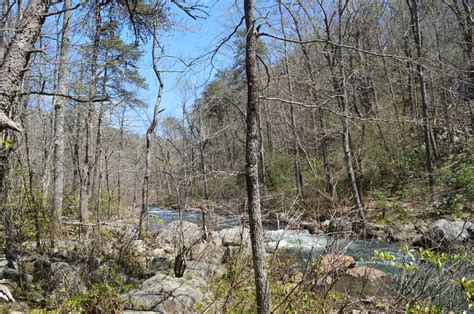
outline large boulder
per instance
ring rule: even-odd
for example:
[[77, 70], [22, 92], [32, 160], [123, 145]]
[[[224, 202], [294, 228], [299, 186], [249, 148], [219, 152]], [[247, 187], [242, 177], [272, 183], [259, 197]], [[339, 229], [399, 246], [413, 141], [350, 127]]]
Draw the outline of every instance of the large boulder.
[[164, 225], [158, 232], [156, 236], [156, 240], [161, 243], [164, 244], [175, 246], [179, 243], [183, 243], [186, 247], [190, 247], [200, 239], [202, 234], [202, 228], [195, 224], [190, 222], [184, 221], [173, 221], [168, 224]]
[[395, 241], [402, 242], [411, 242], [418, 237], [419, 234], [416, 229], [414, 224], [409, 222], [405, 222], [407, 223], [398, 224], [391, 233], [391, 234], [390, 238]]
[[370, 222], [366, 224], [365, 235], [369, 238], [374, 238], [384, 240], [388, 238], [391, 232], [390, 228], [388, 226], [380, 224], [370, 223]]
[[371, 282], [385, 279], [390, 278], [388, 274], [380, 270], [374, 268], [368, 267], [358, 267], [354, 268], [351, 268], [346, 270], [346, 275], [350, 277], [356, 278], [360, 278]]
[[85, 293], [87, 290], [86, 284], [83, 277], [83, 270], [76, 266], [71, 265], [65, 262], [56, 262], [51, 264], [43, 263], [43, 271], [39, 273], [35, 272], [35, 277], [40, 281], [41, 287], [45, 292], [50, 292], [49, 300], [49, 304], [53, 307], [59, 306], [69, 297], [77, 293]]
[[218, 264], [222, 263], [223, 257], [225, 254], [225, 250], [226, 248], [222, 246], [222, 242], [220, 238], [217, 233], [211, 233], [209, 237], [206, 240], [202, 239], [201, 241], [194, 243], [188, 254], [187, 258], [190, 260], [197, 260], [211, 264]]
[[345, 255], [332, 254], [328, 254], [321, 257], [320, 264], [320, 268], [323, 274], [338, 274], [342, 273], [351, 268], [355, 266], [355, 261], [353, 257]]
[[223, 229], [219, 232], [219, 236], [222, 241], [222, 245], [226, 247], [231, 246], [237, 246], [250, 247], [250, 232], [248, 228], [243, 228], [238, 226], [231, 228]]
[[177, 278], [170, 274], [159, 273], [145, 281], [139, 289], [132, 290], [123, 296], [128, 302], [133, 310], [148, 311], [157, 311], [167, 313], [181, 313], [192, 312], [196, 304], [211, 297], [207, 292], [208, 282], [203, 277], [197, 276], [192, 272], [187, 271], [183, 277]]
[[173, 269], [174, 263], [174, 257], [164, 255], [162, 256], [158, 256], [153, 258], [149, 263], [148, 268], [156, 272], [165, 271], [167, 271]]
[[323, 222], [321, 226], [326, 233], [339, 234], [345, 235], [346, 234], [350, 234], [352, 231], [352, 223], [349, 219], [343, 218], [332, 218], [334, 219], [327, 220]]
[[440, 219], [433, 224], [418, 243], [415, 244], [427, 247], [433, 247], [437, 248], [445, 245], [461, 243], [474, 238], [474, 224], [470, 222], [456, 221], [449, 221], [445, 219]]
[[227, 271], [225, 265], [219, 264], [221, 265], [211, 264], [200, 261], [191, 261], [187, 263], [186, 273], [187, 271], [194, 276], [197, 276], [202, 278], [206, 278], [209, 284], [209, 279], [214, 278], [220, 279], [224, 277]]

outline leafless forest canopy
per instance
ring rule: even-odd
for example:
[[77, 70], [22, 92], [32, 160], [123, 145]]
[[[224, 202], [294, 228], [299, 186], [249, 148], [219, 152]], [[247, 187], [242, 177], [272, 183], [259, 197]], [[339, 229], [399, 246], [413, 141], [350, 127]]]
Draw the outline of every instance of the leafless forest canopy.
[[[51, 1], [45, 0], [0, 0], [0, 203], [5, 257], [10, 265], [23, 254], [46, 254], [65, 239], [100, 239], [100, 226], [121, 217], [134, 217], [137, 239], [148, 239], [152, 205], [198, 211], [202, 216], [204, 232], [207, 238], [206, 215], [240, 215], [250, 231], [257, 312], [271, 313], [271, 290], [276, 290], [269, 282], [262, 222], [289, 224], [296, 217], [307, 227], [337, 218], [349, 221], [355, 237], [367, 237], [376, 226], [440, 219], [472, 221], [472, 204], [474, 192], [474, 168], [472, 150], [474, 82], [472, 1], [468, 0], [348, 0], [244, 1], [227, 3], [229, 21], [220, 38], [194, 57], [170, 56], [161, 39], [193, 25], [215, 18], [209, 2], [130, 0]], [[210, 78], [203, 87], [191, 74], [205, 67]], [[182, 97], [169, 100], [163, 92], [176, 85]], [[179, 260], [191, 250], [185, 246], [176, 252], [175, 271]], [[175, 70], [177, 79], [165, 80]], [[172, 114], [163, 109], [172, 105]], [[143, 96], [155, 92], [151, 100]]]

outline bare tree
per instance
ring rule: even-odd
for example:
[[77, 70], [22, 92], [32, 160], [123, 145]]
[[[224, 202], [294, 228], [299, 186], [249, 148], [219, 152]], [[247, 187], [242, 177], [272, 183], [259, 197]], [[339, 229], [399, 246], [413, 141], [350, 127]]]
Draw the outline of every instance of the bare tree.
[[246, 56], [247, 94], [247, 128], [246, 151], [246, 174], [248, 206], [251, 239], [257, 303], [257, 313], [271, 313], [271, 300], [268, 276], [264, 265], [265, 253], [263, 229], [261, 217], [261, 206], [260, 201], [258, 161], [259, 156], [258, 115], [259, 100], [258, 89], [258, 75], [256, 50], [257, 46], [257, 32], [255, 23], [254, 8], [253, 0], [245, 0], [244, 4], [245, 20], [247, 32], [246, 43]]
[[433, 167], [433, 147], [431, 139], [431, 126], [429, 114], [426, 83], [424, 71], [424, 67], [421, 60], [423, 56], [422, 49], [422, 37], [419, 20], [419, 7], [418, 0], [407, 0], [410, 9], [412, 22], [411, 27], [416, 47], [417, 61], [417, 74], [420, 87], [421, 100], [423, 123], [424, 137], [425, 151], [426, 167], [428, 174], [428, 179], [430, 187], [433, 188], [434, 184]]
[[101, 29], [101, 2], [96, 0], [94, 6], [95, 26], [91, 57], [90, 69], [91, 79], [89, 85], [87, 109], [87, 114], [85, 120], [85, 140], [84, 156], [81, 174], [79, 206], [80, 214], [80, 219], [83, 226], [82, 230], [87, 238], [89, 230], [87, 226], [89, 222], [89, 200], [91, 185], [92, 173], [92, 169], [94, 165], [93, 156], [93, 127], [95, 112], [95, 103], [91, 100], [96, 96], [97, 80], [97, 62], [99, 49]]
[[160, 111], [159, 107], [161, 102], [163, 89], [164, 86], [160, 71], [158, 67], [158, 60], [156, 56], [156, 50], [158, 46], [156, 36], [153, 36], [152, 57], [153, 64], [153, 68], [155, 75], [158, 80], [159, 85], [158, 89], [158, 93], [153, 112], [153, 116], [150, 125], [147, 130], [146, 135], [145, 162], [145, 172], [143, 181], [142, 192], [142, 205], [139, 223], [138, 233], [138, 237], [142, 238], [143, 223], [147, 221], [148, 212], [149, 186], [150, 174], [151, 162], [152, 142], [157, 124]]
[[[52, 229], [53, 238], [57, 237], [61, 237], [62, 227], [61, 220], [63, 203], [64, 183], [64, 151], [65, 147], [64, 140], [65, 136], [64, 125], [64, 107], [66, 99], [60, 96], [55, 97], [54, 112], [55, 117], [54, 122], [54, 145], [53, 168], [53, 204], [51, 214], [51, 220], [53, 223], [53, 231]], [[57, 94], [67, 94], [68, 62], [68, 56], [70, 45], [70, 38], [71, 0], [65, 0], [63, 10], [65, 11], [63, 16], [62, 35], [59, 61]]]

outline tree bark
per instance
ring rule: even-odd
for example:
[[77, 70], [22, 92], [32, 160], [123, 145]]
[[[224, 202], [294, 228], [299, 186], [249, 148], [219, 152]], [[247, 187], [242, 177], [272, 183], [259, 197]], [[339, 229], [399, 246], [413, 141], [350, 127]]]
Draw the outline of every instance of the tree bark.
[[[359, 192], [354, 171], [351, 149], [350, 148], [350, 130], [349, 125], [350, 121], [349, 112], [350, 114], [347, 96], [346, 80], [344, 66], [342, 50], [341, 46], [333, 46], [334, 56], [334, 62], [330, 62], [331, 71], [334, 89], [337, 95], [338, 101], [341, 111], [342, 136], [344, 159], [350, 187], [355, 208], [359, 213], [361, 219], [365, 221], [364, 209], [361, 201]], [[342, 24], [343, 10], [341, 0], [338, 0], [338, 13], [340, 21], [338, 25], [338, 44], [342, 44], [343, 35]], [[330, 30], [328, 28], [327, 32], [329, 40]]]
[[431, 128], [429, 115], [426, 83], [424, 73], [424, 67], [421, 60], [422, 56], [422, 40], [419, 22], [418, 5], [418, 0], [411, 0], [410, 8], [412, 15], [412, 30], [416, 47], [418, 61], [417, 62], [417, 73], [420, 86], [421, 99], [424, 135], [426, 167], [428, 174], [428, 179], [430, 187], [433, 188], [434, 184], [432, 147], [431, 142]]
[[[64, 111], [65, 97], [55, 96], [54, 113], [55, 118], [54, 123], [54, 145], [53, 168], [53, 205], [51, 213], [51, 220], [53, 224], [52, 239], [60, 238], [62, 233], [62, 226], [61, 221], [63, 202], [64, 180]], [[62, 36], [59, 60], [57, 94], [67, 94], [68, 59], [68, 55], [70, 46], [70, 27], [71, 11], [70, 11], [72, 0], [65, 0], [63, 9], [65, 10], [63, 17], [63, 23]]]
[[153, 65], [153, 69], [159, 83], [158, 93], [154, 108], [152, 120], [146, 132], [145, 171], [142, 190], [142, 202], [141, 215], [140, 215], [138, 236], [140, 240], [142, 236], [143, 223], [145, 222], [148, 215], [149, 182], [150, 172], [151, 157], [152, 141], [158, 121], [159, 109], [162, 97], [162, 94], [164, 86], [161, 75], [161, 73], [158, 68], [157, 59], [155, 55], [155, 52], [157, 45], [156, 39], [154, 35], [153, 40], [152, 55]]
[[[326, 114], [322, 108], [318, 108], [318, 120], [321, 131], [321, 151], [323, 160], [323, 164], [326, 180], [326, 191], [333, 200], [336, 198], [336, 188], [333, 177], [329, 154]], [[309, 89], [310, 99], [316, 103], [318, 101], [315, 88], [317, 81], [314, 75], [314, 70], [311, 61], [309, 52], [306, 46], [302, 43], [301, 47], [306, 68], [307, 68], [311, 86]], [[295, 25], [295, 28], [299, 42], [304, 40], [298, 20], [292, 12], [287, 9]], [[309, 16], [307, 12], [301, 2], [299, 2], [308, 18]], [[315, 25], [312, 23], [313, 30], [317, 33], [318, 31]]]
[[247, 115], [246, 160], [246, 175], [249, 219], [255, 281], [256, 291], [257, 313], [271, 313], [271, 302], [268, 275], [265, 269], [264, 262], [265, 251], [263, 229], [261, 218], [261, 212], [260, 197], [258, 177], [259, 140], [258, 133], [258, 85], [257, 62], [256, 49], [257, 41], [255, 25], [254, 8], [253, 0], [244, 0], [244, 4], [245, 20], [247, 32], [246, 45], [246, 65], [247, 87]]
[[40, 34], [50, 2], [46, 0], [31, 0], [28, 4], [21, 20], [16, 28], [15, 33], [5, 54], [3, 62], [0, 67], [0, 130], [9, 129], [16, 131], [22, 131], [22, 127], [17, 123], [12, 120], [9, 113], [14, 106], [14, 100], [17, 91], [18, 85], [23, 77], [35, 43]]
[[[294, 101], [293, 82], [289, 65], [288, 51], [287, 42], [285, 41], [283, 42], [284, 48], [284, 54], [285, 70], [288, 77], [287, 82], [288, 87], [288, 91], [290, 95], [290, 122], [291, 130], [293, 134], [293, 152], [294, 170], [295, 184], [297, 193], [297, 197], [303, 197], [303, 180], [300, 165], [299, 144], [299, 140], [298, 133], [296, 127], [296, 123], [295, 110], [293, 102]], [[286, 38], [285, 25], [281, 6], [283, 6], [279, 0], [279, 9], [281, 29], [285, 39]]]
[[[87, 115], [85, 121], [85, 148], [83, 166], [82, 164], [79, 205], [80, 213], [80, 219], [83, 226], [87, 225], [89, 221], [89, 210], [88, 206], [91, 184], [91, 173], [93, 165], [92, 152], [93, 120], [95, 113], [95, 102], [89, 101], [87, 105]], [[91, 99], [96, 95], [97, 73], [97, 63], [100, 39], [101, 25], [100, 2], [97, 0], [95, 2], [95, 31], [91, 55], [91, 78], [88, 95], [89, 99]], [[86, 238], [88, 237], [89, 227], [83, 227], [81, 231], [83, 232]]]

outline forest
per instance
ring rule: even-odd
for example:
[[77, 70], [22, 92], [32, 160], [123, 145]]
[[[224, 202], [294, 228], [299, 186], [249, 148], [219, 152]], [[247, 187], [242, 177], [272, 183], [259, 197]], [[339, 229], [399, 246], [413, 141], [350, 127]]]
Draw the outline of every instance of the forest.
[[220, 313], [426, 313], [469, 312], [474, 310], [474, 166], [473, 147], [474, 117], [473, 2], [469, 0], [215, 0], [0, 0], [0, 310], [5, 313]]

